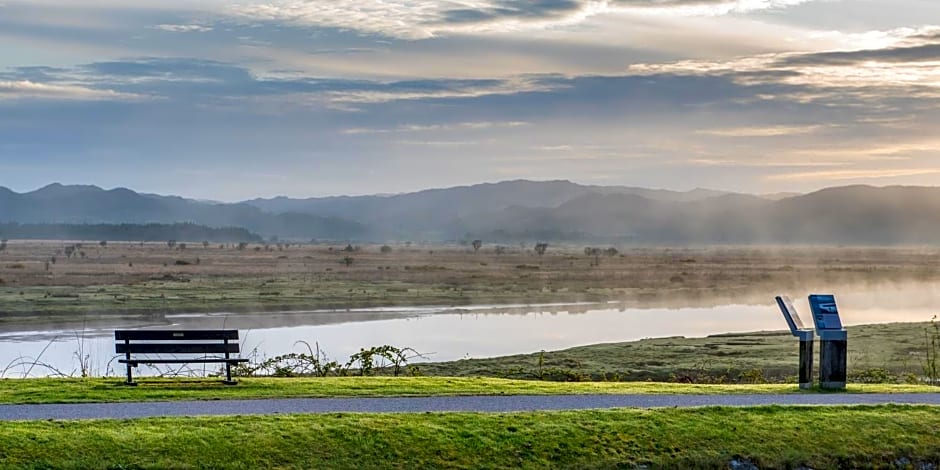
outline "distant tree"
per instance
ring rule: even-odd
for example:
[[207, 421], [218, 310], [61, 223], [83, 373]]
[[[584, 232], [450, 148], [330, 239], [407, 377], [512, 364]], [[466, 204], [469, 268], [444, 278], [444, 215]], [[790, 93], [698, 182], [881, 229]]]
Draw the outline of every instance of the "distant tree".
[[495, 248], [495, 252], [497, 255], [501, 255], [505, 253], [506, 251], [506, 247], [504, 246], [496, 246]]
[[57, 257], [55, 256], [53, 256], [50, 258], [50, 262], [54, 265], [55, 265], [57, 261]]
[[380, 252], [385, 254], [393, 252], [392, 251], [392, 247], [388, 245], [384, 245], [380, 248]]
[[178, 245], [178, 249], [181, 250], [185, 250], [187, 248], [187, 244], [185, 243], [181, 243]]
[[348, 268], [350, 266], [354, 263], [354, 258], [347, 256], [340, 260], [340, 263], [344, 265]]
[[105, 240], [103, 240], [99, 242], [99, 245], [104, 248], [105, 247], [107, 247], [108, 242]]
[[173, 249], [177, 244], [176, 240], [168, 240], [167, 242], [167, 246], [171, 249]]
[[536, 253], [540, 256], [544, 255], [548, 247], [548, 243], [539, 243], [535, 245], [535, 249]]
[[5, 238], [4, 240], [0, 240], [0, 251], [5, 251], [7, 248], [7, 241]]
[[81, 258], [84, 259], [87, 257], [86, 252], [82, 251], [79, 252]]
[[208, 249], [210, 245], [210, 242], [206, 240], [202, 242], [204, 249]]
[[352, 252], [357, 251], [356, 247], [350, 244], [346, 244], [348, 245], [342, 250], [345, 252]]
[[609, 257], [613, 257], [618, 255], [619, 251], [615, 248], [611, 247], [605, 250], [605, 254]]
[[236, 249], [241, 251], [246, 249], [248, 245], [248, 243], [246, 242], [239, 242]]
[[586, 247], [584, 250], [585, 255], [595, 258], [593, 262], [592, 261], [592, 266], [599, 266], [599, 257], [603, 251], [599, 248], [595, 247]]
[[476, 239], [477, 240], [473, 240], [472, 245], [474, 252], [478, 252], [480, 248], [481, 248], [483, 243], [482, 240]]

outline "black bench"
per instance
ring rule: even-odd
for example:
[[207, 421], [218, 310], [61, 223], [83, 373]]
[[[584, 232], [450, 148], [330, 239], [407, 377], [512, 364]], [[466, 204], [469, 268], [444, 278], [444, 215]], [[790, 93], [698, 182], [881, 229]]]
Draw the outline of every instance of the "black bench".
[[[127, 365], [126, 385], [136, 385], [132, 376], [132, 369], [142, 364], [224, 363], [226, 368], [226, 385], [236, 385], [231, 376], [231, 365], [249, 361], [248, 359], [232, 358], [231, 354], [239, 354], [238, 330], [115, 330], [115, 349], [117, 354], [124, 354], [125, 358], [118, 361]], [[176, 357], [153, 359], [132, 357], [132, 354], [165, 355], [187, 354], [191, 355], [200, 354], [204, 357], [194, 358], [180, 358]]]

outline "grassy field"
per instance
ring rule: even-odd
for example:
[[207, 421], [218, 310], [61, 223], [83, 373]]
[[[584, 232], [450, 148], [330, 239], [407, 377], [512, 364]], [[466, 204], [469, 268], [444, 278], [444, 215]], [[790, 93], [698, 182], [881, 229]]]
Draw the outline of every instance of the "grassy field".
[[[327, 378], [243, 378], [238, 386], [226, 386], [214, 379], [169, 379], [141, 378], [137, 387], [123, 386], [120, 378], [70, 379], [12, 379], [0, 380], [0, 404], [82, 403], [181, 400], [258, 399], [277, 398], [489, 395], [610, 394], [723, 394], [814, 393], [800, 391], [795, 385], [771, 384], [722, 385], [718, 384], [688, 384], [637, 382], [591, 382], [569, 383], [483, 378], [412, 377], [331, 377]], [[925, 393], [939, 391], [936, 387], [920, 385], [853, 384], [848, 387], [848, 393]]]
[[691, 300], [716, 304], [765, 298], [767, 292], [855, 282], [926, 282], [940, 280], [940, 250], [907, 248], [729, 247], [671, 249], [620, 247], [620, 255], [595, 258], [584, 254], [584, 246], [553, 246], [541, 257], [528, 248], [512, 247], [504, 254], [496, 254], [491, 244], [476, 253], [469, 247], [449, 246], [394, 245], [390, 253], [382, 253], [379, 246], [365, 246], [354, 252], [342, 252], [342, 246], [312, 245], [270, 246], [252, 245], [240, 251], [233, 245], [190, 243], [185, 250], [162, 243], [110, 243], [105, 247], [86, 242], [70, 259], [63, 254], [66, 242], [10, 242], [0, 258], [0, 319], [29, 315], [115, 314], [188, 311], [254, 311], [406, 305], [462, 305], [488, 303], [597, 301], [618, 300], [625, 305], [666, 306], [688, 304]]
[[876, 407], [785, 407], [630, 410], [496, 414], [451, 413], [399, 414], [350, 414], [149, 419], [82, 422], [53, 421], [0, 423], [0, 457], [4, 468], [501, 468], [728, 468], [733, 464], [751, 463], [764, 468], [935, 468], [917, 465], [940, 462], [940, 410], [930, 407], [880, 406]]
[[[599, 344], [558, 351], [483, 359], [472, 359], [420, 365], [421, 372], [428, 375], [455, 376], [486, 376], [525, 379], [570, 380], [642, 380], [691, 382], [695, 383], [728, 382], [796, 381], [799, 342], [787, 332], [759, 332], [753, 333], [715, 335], [703, 338], [656, 338], [624, 343]], [[927, 351], [925, 331], [934, 331], [931, 323], [896, 323], [847, 327], [849, 333], [848, 366], [850, 382], [912, 382], [922, 375]], [[818, 342], [815, 348], [818, 355]]]

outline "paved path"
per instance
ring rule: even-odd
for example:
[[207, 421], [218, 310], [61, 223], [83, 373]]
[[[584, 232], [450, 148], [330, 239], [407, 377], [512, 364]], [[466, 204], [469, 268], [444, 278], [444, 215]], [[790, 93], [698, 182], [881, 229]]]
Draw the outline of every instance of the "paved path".
[[173, 416], [238, 415], [303, 413], [380, 412], [384, 413], [465, 411], [480, 412], [516, 412], [521, 411], [599, 409], [628, 407], [649, 408], [674, 407], [782, 405], [861, 405], [890, 403], [940, 405], [940, 394], [758, 394], [754, 395], [556, 395], [534, 396], [467, 396], [388, 398], [334, 398], [194, 401], [129, 403], [23, 405], [0, 405], [0, 420], [131, 418]]

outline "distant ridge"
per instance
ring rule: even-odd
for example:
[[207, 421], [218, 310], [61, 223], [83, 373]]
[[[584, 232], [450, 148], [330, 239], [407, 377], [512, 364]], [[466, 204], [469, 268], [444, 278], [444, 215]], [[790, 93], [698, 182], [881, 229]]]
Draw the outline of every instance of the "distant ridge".
[[164, 196], [141, 194], [125, 188], [105, 190], [96, 186], [76, 185], [63, 185], [54, 183], [34, 191], [19, 194], [4, 188], [0, 189], [0, 223], [7, 222], [34, 224], [105, 224], [192, 223], [216, 228], [229, 227], [240, 227], [267, 237], [278, 236], [300, 238], [344, 239], [363, 235], [365, 228], [359, 224], [341, 218], [291, 213], [271, 214], [246, 204], [216, 204], [196, 201], [174, 196]]
[[539, 181], [517, 180], [391, 195], [326, 197], [305, 199], [271, 198], [228, 204], [138, 193], [126, 188], [106, 190], [93, 186], [68, 186], [53, 184], [22, 195], [0, 187], [0, 222], [89, 224], [190, 222], [211, 227], [241, 227], [268, 238], [379, 241], [409, 240], [450, 241], [480, 238], [489, 242], [552, 241], [658, 244], [841, 244], [864, 245], [940, 244], [940, 187], [896, 187], [850, 186], [830, 188], [803, 195], [778, 194], [759, 196], [702, 189], [683, 192], [618, 186], [587, 186], [565, 181]]

